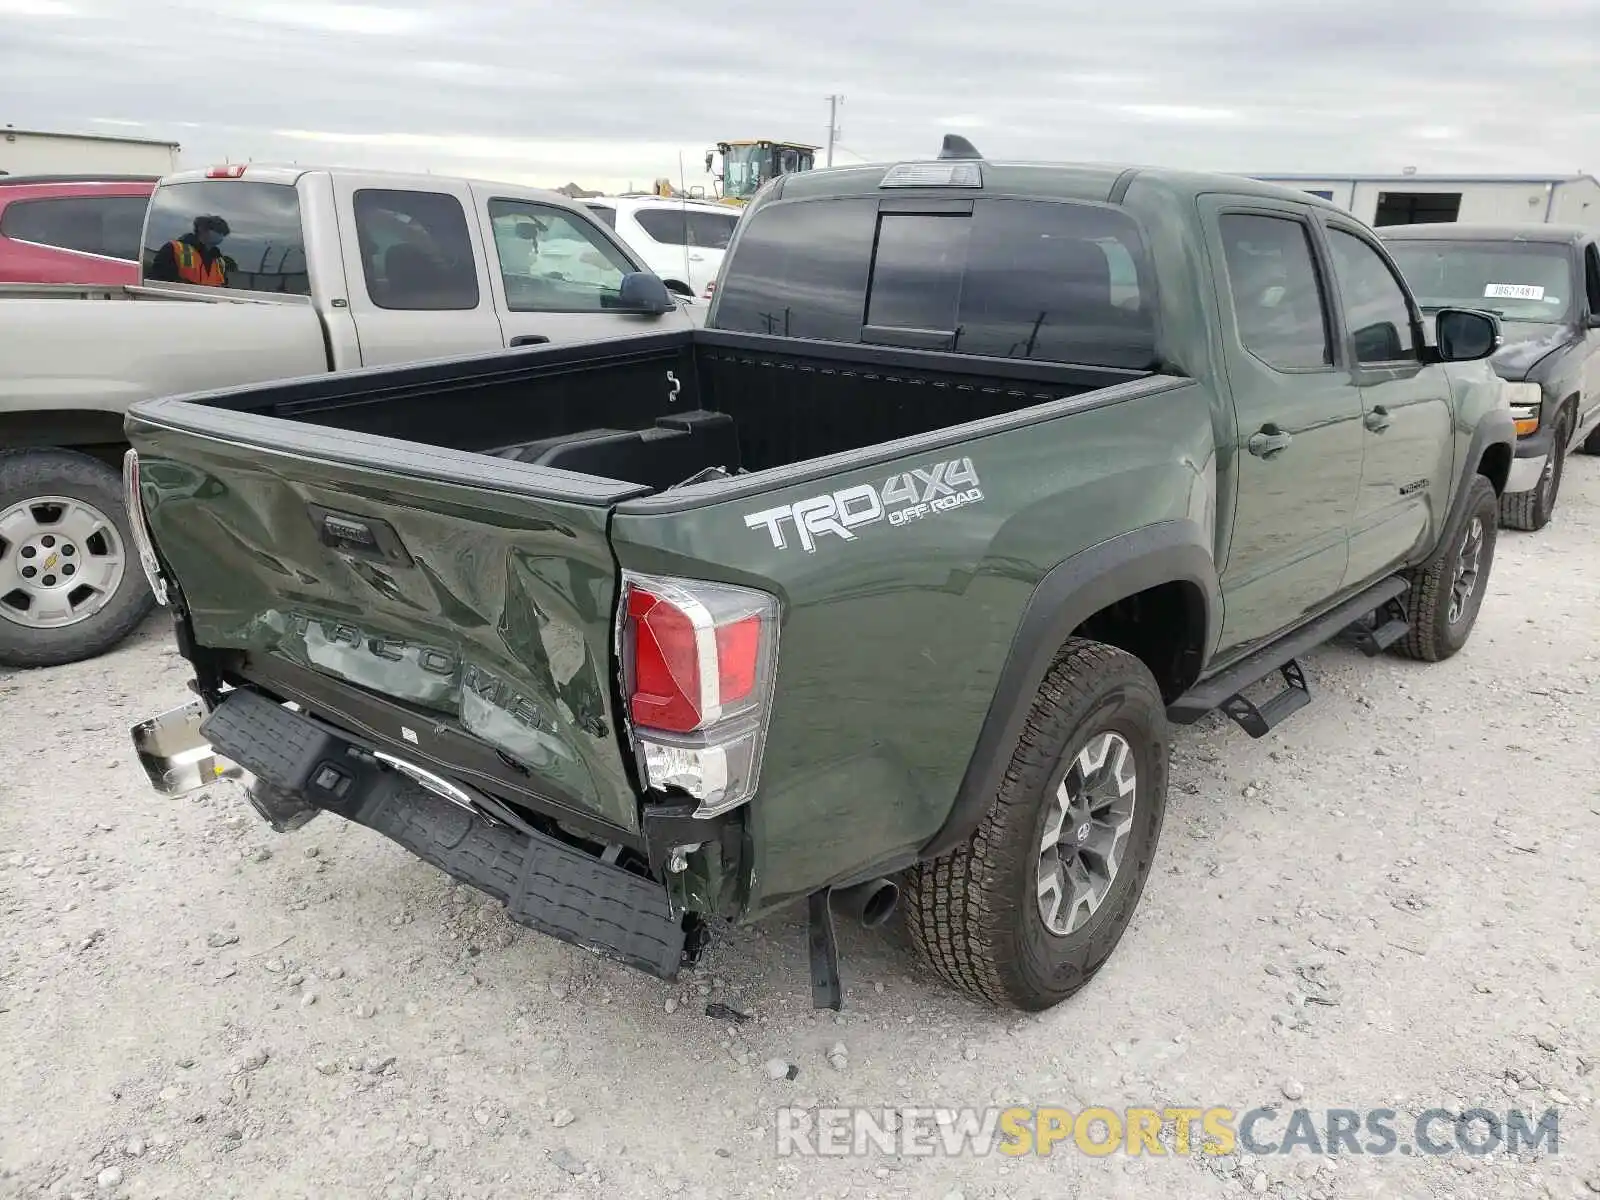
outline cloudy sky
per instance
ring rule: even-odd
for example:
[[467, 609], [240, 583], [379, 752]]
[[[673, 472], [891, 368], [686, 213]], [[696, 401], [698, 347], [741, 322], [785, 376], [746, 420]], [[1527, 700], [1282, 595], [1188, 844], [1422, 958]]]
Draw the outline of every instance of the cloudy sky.
[[961, 130], [990, 157], [1133, 161], [1245, 171], [1600, 171], [1600, 0], [1398, 3], [1394, 0], [1126, 0], [1092, 7], [1080, 0], [990, 0], [980, 9], [937, 0], [384, 0], [361, 4], [292, 0], [0, 0], [0, 122], [30, 128], [134, 134], [181, 141], [188, 166], [229, 158], [399, 167], [543, 184], [618, 188], [677, 173], [680, 152], [691, 184], [702, 181], [703, 150], [716, 138], [763, 136], [823, 142], [829, 92], [844, 93], [837, 162], [890, 160], [935, 152], [943, 131]]

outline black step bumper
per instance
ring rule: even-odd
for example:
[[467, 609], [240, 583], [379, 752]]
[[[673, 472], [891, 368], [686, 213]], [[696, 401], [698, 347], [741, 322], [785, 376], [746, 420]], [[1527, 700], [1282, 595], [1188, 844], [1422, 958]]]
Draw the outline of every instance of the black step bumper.
[[538, 831], [514, 828], [474, 807], [469, 792], [449, 800], [339, 735], [337, 731], [249, 690], [231, 691], [200, 727], [213, 749], [277, 791], [288, 805], [301, 802], [377, 831], [453, 877], [505, 903], [513, 921], [667, 980], [676, 979], [688, 939], [683, 917], [672, 913], [666, 889], [659, 883]]

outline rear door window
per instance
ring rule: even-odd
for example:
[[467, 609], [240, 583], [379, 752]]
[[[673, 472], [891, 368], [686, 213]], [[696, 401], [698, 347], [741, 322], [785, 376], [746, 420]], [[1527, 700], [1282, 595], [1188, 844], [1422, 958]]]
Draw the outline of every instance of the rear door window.
[[1254, 357], [1278, 371], [1311, 370], [1330, 367], [1333, 361], [1328, 319], [1308, 226], [1293, 218], [1241, 213], [1224, 214], [1219, 219], [1230, 294], [1241, 344]]
[[458, 311], [476, 309], [480, 299], [477, 268], [464, 210], [458, 198], [444, 193], [383, 189], [358, 189], [353, 196], [355, 223], [366, 287], [374, 304], [383, 309], [413, 311]]
[[1145, 369], [1155, 357], [1154, 294], [1144, 244], [1136, 222], [1119, 210], [1079, 203], [980, 199], [966, 212], [879, 211], [876, 199], [780, 203], [752, 214], [719, 292], [717, 327], [859, 342], [941, 349], [981, 355]]
[[139, 259], [140, 240], [148, 198], [144, 196], [64, 196], [16, 201], [7, 206], [0, 218], [0, 236], [41, 245], [132, 261]]

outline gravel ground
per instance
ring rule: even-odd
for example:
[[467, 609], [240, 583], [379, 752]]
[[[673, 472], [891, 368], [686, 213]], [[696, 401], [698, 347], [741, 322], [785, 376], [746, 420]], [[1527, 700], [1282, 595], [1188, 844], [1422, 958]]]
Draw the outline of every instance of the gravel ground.
[[[1087, 991], [1052, 1012], [1026, 1019], [977, 1007], [941, 989], [909, 953], [903, 933], [843, 930], [846, 1012], [812, 1012], [798, 916], [723, 934], [694, 973], [670, 987], [512, 926], [500, 910], [373, 834], [326, 817], [285, 838], [270, 833], [226, 784], [176, 802], [149, 793], [126, 740], [132, 722], [185, 699], [185, 672], [159, 619], [111, 656], [63, 669], [0, 676], [0, 914], [0, 1194], [150, 1197], [814, 1196], [887, 1197], [1480, 1197], [1600, 1195], [1594, 1095], [1600, 1088], [1600, 998], [1593, 866], [1600, 858], [1595, 728], [1600, 725], [1600, 459], [1573, 459], [1556, 523], [1538, 536], [1503, 532], [1489, 597], [1468, 650], [1436, 667], [1325, 648], [1307, 661], [1317, 703], [1258, 743], [1216, 719], [1179, 734], [1165, 837], [1141, 909], [1114, 959]], [[778, 1105], [805, 1104], [1295, 1106], [1397, 1109], [1402, 1118], [1432, 1107], [1560, 1110], [1559, 1154], [1473, 1156], [1087, 1157], [1064, 1145], [1049, 1157], [780, 1159], [773, 1139]], [[708, 998], [752, 1015], [742, 1026], [705, 1016]], [[771, 1059], [799, 1068], [793, 1080], [770, 1078]]]

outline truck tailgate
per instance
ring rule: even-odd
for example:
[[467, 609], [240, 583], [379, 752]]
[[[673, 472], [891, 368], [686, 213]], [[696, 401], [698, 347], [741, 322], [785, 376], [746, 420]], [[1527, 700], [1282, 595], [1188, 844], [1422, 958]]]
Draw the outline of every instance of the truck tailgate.
[[606, 535], [611, 505], [643, 489], [456, 452], [162, 399], [133, 407], [126, 429], [140, 460], [141, 492], [153, 540], [182, 595], [200, 644], [341, 681], [394, 703], [366, 707], [396, 727], [373, 730], [425, 766], [465, 735], [491, 748], [531, 791], [559, 809], [632, 833], [639, 830], [639, 810], [615, 721], [612, 641], [618, 572]]

